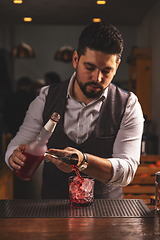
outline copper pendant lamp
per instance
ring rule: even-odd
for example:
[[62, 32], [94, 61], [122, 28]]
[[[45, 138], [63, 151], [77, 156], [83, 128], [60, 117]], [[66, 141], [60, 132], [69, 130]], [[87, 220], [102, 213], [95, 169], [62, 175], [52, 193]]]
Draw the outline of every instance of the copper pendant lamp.
[[21, 43], [23, 44], [20, 44], [14, 47], [11, 51], [11, 56], [15, 58], [35, 58], [35, 54], [33, 49], [27, 44], [25, 43]]
[[55, 60], [60, 61], [67, 63], [72, 62], [72, 57], [74, 50], [72, 47], [68, 46], [64, 46], [60, 48], [59, 48], [54, 57]]

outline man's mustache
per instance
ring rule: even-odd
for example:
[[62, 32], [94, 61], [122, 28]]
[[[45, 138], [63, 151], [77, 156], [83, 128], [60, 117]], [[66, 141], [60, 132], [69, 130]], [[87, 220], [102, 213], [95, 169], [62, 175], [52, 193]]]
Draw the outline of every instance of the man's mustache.
[[101, 88], [102, 90], [103, 86], [102, 85], [96, 82], [90, 82], [86, 83], [86, 86], [93, 85], [96, 87]]

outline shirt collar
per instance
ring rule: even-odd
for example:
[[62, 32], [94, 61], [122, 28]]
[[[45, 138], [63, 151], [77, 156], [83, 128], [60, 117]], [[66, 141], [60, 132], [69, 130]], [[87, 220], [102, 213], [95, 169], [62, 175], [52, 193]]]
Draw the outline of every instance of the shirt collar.
[[73, 98], [72, 95], [72, 89], [75, 77], [76, 73], [77, 72], [74, 72], [71, 78], [70, 79], [70, 80], [67, 91], [67, 98]]
[[[70, 81], [68, 87], [67, 94], [66, 98], [72, 98], [73, 99], [72, 93], [72, 89], [75, 78], [76, 73], [75, 71], [70, 79]], [[99, 98], [92, 101], [102, 100], [103, 101], [107, 98], [108, 88], [109, 87], [107, 87]]]

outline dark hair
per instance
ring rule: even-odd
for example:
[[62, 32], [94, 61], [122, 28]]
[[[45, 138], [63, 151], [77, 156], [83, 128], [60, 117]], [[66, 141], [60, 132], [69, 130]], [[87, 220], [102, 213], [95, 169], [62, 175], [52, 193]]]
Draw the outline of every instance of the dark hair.
[[99, 51], [103, 52], [107, 54], [117, 54], [117, 63], [121, 56], [123, 49], [123, 40], [121, 35], [119, 31], [115, 27], [110, 24], [100, 23], [93, 23], [85, 28], [82, 32], [79, 38], [77, 53], [78, 52], [79, 59], [81, 55], [84, 55], [87, 47], [93, 50]]

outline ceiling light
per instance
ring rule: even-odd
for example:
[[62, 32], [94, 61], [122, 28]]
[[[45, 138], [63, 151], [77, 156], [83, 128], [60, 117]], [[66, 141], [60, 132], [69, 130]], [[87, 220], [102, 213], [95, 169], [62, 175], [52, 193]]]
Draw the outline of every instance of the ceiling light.
[[59, 48], [54, 57], [54, 59], [60, 61], [64, 62], [68, 63], [66, 62], [70, 62], [72, 61], [72, 57], [74, 50], [72, 47], [68, 46], [64, 46], [60, 48]]
[[20, 44], [14, 47], [11, 52], [11, 56], [17, 58], [34, 58], [35, 56], [35, 54], [32, 48], [27, 44], [23, 43], [24, 44]]
[[22, 4], [24, 2], [21, 0], [13, 0], [13, 3], [16, 4]]
[[99, 18], [95, 18], [94, 17], [93, 22], [101, 22], [101, 19]]
[[32, 18], [30, 17], [25, 17], [22, 19], [26, 22], [31, 22], [32, 20]]
[[100, 5], [105, 5], [106, 3], [106, 1], [97, 1], [97, 4]]

